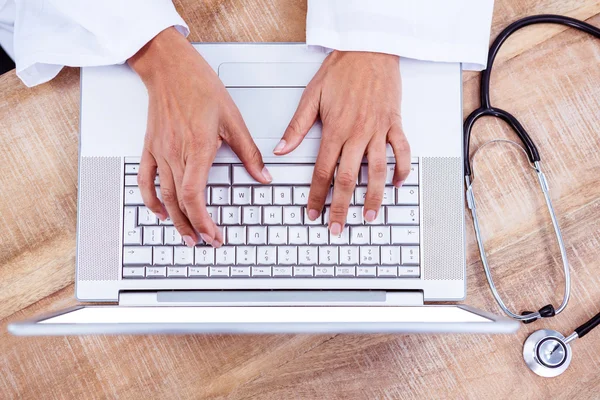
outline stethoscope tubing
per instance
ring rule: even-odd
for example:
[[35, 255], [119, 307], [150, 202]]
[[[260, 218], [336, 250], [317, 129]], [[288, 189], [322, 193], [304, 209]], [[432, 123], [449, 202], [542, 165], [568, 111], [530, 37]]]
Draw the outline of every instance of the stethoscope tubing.
[[[559, 24], [574, 28], [600, 39], [600, 29], [590, 24], [570, 17], [555, 15], [538, 15], [524, 18], [511, 24], [503, 30], [493, 42], [488, 52], [487, 68], [481, 73], [480, 96], [480, 107], [473, 111], [466, 119], [463, 126], [464, 139], [463, 148], [467, 204], [471, 212], [481, 259], [492, 294], [503, 311], [512, 318], [528, 323], [542, 317], [551, 317], [561, 312], [566, 308], [570, 295], [570, 271], [563, 239], [549, 194], [548, 184], [541, 169], [539, 152], [535, 144], [525, 129], [513, 115], [502, 109], [492, 106], [490, 98], [490, 81], [494, 61], [503, 43], [516, 31], [527, 26], [544, 23]], [[556, 309], [550, 304], [542, 308], [538, 312], [517, 314], [509, 310], [497, 291], [487, 260], [476, 211], [476, 204], [472, 186], [474, 179], [473, 171], [469, 157], [471, 132], [477, 120], [487, 116], [500, 118], [510, 126], [522, 142], [523, 150], [536, 170], [538, 178], [552, 221], [560, 251], [564, 269], [565, 281], [565, 288], [563, 300], [560, 306]], [[532, 371], [541, 376], [548, 377], [556, 376], [565, 371], [571, 361], [572, 353], [570, 342], [578, 338], [582, 338], [600, 323], [600, 312], [588, 321], [578, 327], [567, 338], [555, 331], [544, 329], [533, 332], [524, 343], [523, 356], [526, 363]], [[556, 358], [559, 354], [558, 362], [549, 362], [552, 357]]]

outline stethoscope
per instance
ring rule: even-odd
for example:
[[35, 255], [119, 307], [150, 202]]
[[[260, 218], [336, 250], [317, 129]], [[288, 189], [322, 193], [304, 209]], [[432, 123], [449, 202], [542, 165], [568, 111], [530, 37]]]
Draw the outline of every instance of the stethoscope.
[[[524, 18], [513, 23], [503, 30], [494, 41], [489, 51], [486, 71], [482, 71], [480, 90], [481, 106], [470, 114], [464, 122], [464, 163], [467, 205], [471, 213], [480, 255], [486, 277], [495, 300], [504, 312], [509, 316], [524, 323], [530, 323], [538, 319], [552, 317], [565, 310], [570, 296], [570, 272], [563, 238], [550, 197], [548, 184], [541, 168], [539, 153], [534, 143], [524, 128], [515, 117], [507, 111], [491, 106], [489, 90], [491, 72], [494, 60], [500, 48], [507, 38], [519, 29], [533, 24], [548, 23], [567, 25], [600, 38], [600, 29], [589, 24], [569, 17], [554, 15], [539, 15]], [[499, 117], [510, 126], [522, 142], [523, 146], [511, 140], [500, 139], [492, 140], [479, 147], [473, 156], [473, 167], [475, 167], [477, 153], [485, 146], [496, 143], [505, 143], [516, 146], [526, 154], [532, 167], [535, 171], [549, 211], [563, 263], [565, 288], [562, 302], [556, 309], [551, 303], [534, 312], [527, 311], [520, 314], [511, 311], [502, 300], [494, 283], [483, 244], [473, 190], [474, 175], [469, 157], [470, 138], [472, 127], [478, 119], [485, 116]], [[526, 363], [533, 372], [541, 376], [550, 377], [559, 375], [567, 369], [572, 357], [570, 342], [585, 335], [600, 323], [600, 313], [573, 331], [571, 335], [565, 337], [557, 331], [545, 329], [536, 331], [528, 337], [523, 346], [523, 356]]]

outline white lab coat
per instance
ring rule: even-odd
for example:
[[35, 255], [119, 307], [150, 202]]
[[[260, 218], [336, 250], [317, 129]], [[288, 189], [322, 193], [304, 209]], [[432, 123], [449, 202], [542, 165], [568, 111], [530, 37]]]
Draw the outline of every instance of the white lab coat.
[[[168, 27], [174, 26], [185, 36], [190, 31], [170, 0], [0, 0], [0, 44], [15, 61], [17, 74], [28, 87], [41, 84], [55, 77], [64, 66], [97, 66], [123, 63], [158, 33]], [[383, 52], [410, 58], [446, 62], [463, 62], [465, 68], [477, 70], [485, 68], [494, 0], [308, 0], [306, 43], [330, 49]]]

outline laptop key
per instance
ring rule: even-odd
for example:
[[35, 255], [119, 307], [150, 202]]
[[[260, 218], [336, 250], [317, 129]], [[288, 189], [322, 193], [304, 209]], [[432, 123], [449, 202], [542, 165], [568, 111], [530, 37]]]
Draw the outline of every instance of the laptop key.
[[313, 277], [313, 267], [311, 266], [295, 266], [293, 269], [293, 273], [295, 277]]
[[411, 169], [409, 174], [407, 178], [404, 183], [404, 185], [418, 185], [419, 171], [419, 169], [418, 164], [411, 164]]
[[230, 187], [212, 187], [210, 193], [211, 191], [211, 205], [230, 205]]
[[402, 246], [401, 251], [401, 257], [402, 265], [417, 265], [420, 263], [419, 258], [419, 246]]
[[273, 277], [292, 277], [292, 267], [273, 267]]
[[419, 225], [419, 207], [393, 206], [386, 206], [386, 215], [387, 213], [386, 223], [392, 225]]
[[210, 265], [214, 264], [215, 254], [215, 249], [211, 247], [206, 246], [194, 247], [195, 257], [195, 263], [198, 265]]
[[159, 226], [148, 226], [143, 228], [144, 236], [144, 245], [163, 245], [163, 227]]
[[122, 273], [123, 271], [123, 278], [125, 279], [140, 278], [144, 278], [145, 274], [144, 267], [124, 267]]
[[146, 267], [146, 277], [149, 278], [164, 278], [167, 276], [166, 271], [166, 267], [150, 266]]
[[188, 273], [188, 268], [179, 266], [180, 267], [167, 267], [167, 276], [170, 278], [186, 278]]
[[314, 270], [315, 276], [316, 277], [333, 277], [334, 275], [334, 267], [332, 266], [315, 266]]
[[124, 201], [125, 205], [144, 205], [140, 190], [138, 187], [127, 187], [125, 190], [125, 199]]
[[338, 264], [339, 256], [338, 258], [339, 252], [339, 248], [335, 246], [321, 246], [317, 249], [319, 249], [319, 264], [330, 265], [334, 265]]
[[378, 266], [377, 269], [377, 276], [382, 277], [397, 277], [397, 267], [385, 266]]
[[355, 246], [341, 246], [340, 249], [340, 264], [345, 265], [357, 265], [359, 262], [359, 248]]
[[139, 207], [138, 210], [138, 224], [141, 225], [148, 225], [153, 226], [158, 224], [158, 220], [156, 216], [151, 210], [146, 207]]
[[173, 265], [173, 247], [167, 246], [154, 246], [153, 249], [153, 265]]
[[247, 238], [248, 244], [253, 245], [263, 245], [267, 244], [267, 227], [263, 226], [251, 226], [247, 228]]
[[380, 263], [380, 251], [378, 246], [360, 246], [360, 265], [375, 265]]
[[236, 267], [231, 267], [231, 277], [250, 277], [251, 275], [251, 271], [249, 266], [238, 266]]
[[251, 271], [252, 277], [271, 277], [271, 267], [269, 266], [255, 266], [251, 268]]
[[370, 243], [370, 228], [366, 226], [353, 226], [349, 228], [350, 232], [350, 238], [351, 244], [356, 245], [364, 245]]
[[381, 246], [381, 264], [388, 265], [400, 265], [400, 250], [398, 246]]
[[392, 236], [392, 244], [419, 244], [419, 227], [415, 227], [391, 226]]
[[292, 187], [273, 187], [273, 201], [275, 205], [288, 205], [292, 204]]
[[125, 174], [129, 175], [130, 174], [138, 174], [139, 168], [139, 164], [126, 164], [125, 167]]
[[289, 243], [296, 245], [304, 245], [308, 244], [308, 228], [303, 226], [288, 227], [289, 237]]
[[377, 275], [377, 270], [375, 266], [358, 266], [357, 269], [357, 277], [376, 277]]
[[404, 186], [397, 189], [397, 193], [396, 204], [401, 205], [419, 205], [419, 194], [418, 187]]
[[209, 270], [209, 276], [212, 277], [229, 277], [229, 267], [210, 267]]
[[[252, 265], [256, 264], [256, 246], [238, 246], [236, 252], [237, 258], [236, 263], [242, 265]], [[233, 269], [232, 271], [232, 277], [233, 275]]]
[[174, 265], [186, 265], [193, 264], [194, 260], [193, 255], [194, 257], [194, 249], [189, 247], [179, 246], [174, 248]]
[[276, 263], [276, 253], [277, 251], [275, 246], [258, 246], [257, 249], [257, 264], [262, 265], [272, 265]]
[[335, 275], [338, 277], [354, 277], [355, 275], [355, 266], [336, 266], [335, 269]]
[[188, 269], [188, 275], [190, 278], [194, 278], [198, 277], [199, 278], [203, 278], [208, 277], [209, 274], [208, 267], [204, 266], [189, 266]]
[[152, 264], [152, 247], [130, 246], [124, 246], [123, 257], [123, 265], [137, 265]]
[[253, 201], [255, 205], [271, 205], [273, 201], [272, 196], [272, 187], [266, 186], [253, 187]]
[[402, 266], [398, 267], [398, 276], [403, 277], [411, 278], [416, 277], [420, 277], [420, 268], [417, 266], [413, 266], [409, 267], [405, 266]]
[[297, 247], [293, 246], [280, 246], [277, 251], [278, 263], [280, 265], [294, 265], [298, 264], [298, 251]]
[[231, 184], [230, 169], [229, 165], [214, 165], [210, 168], [207, 183], [209, 185], [227, 185]]
[[251, 202], [251, 188], [249, 187], [234, 187], [233, 190], [233, 200], [232, 200], [234, 205], [249, 205]]

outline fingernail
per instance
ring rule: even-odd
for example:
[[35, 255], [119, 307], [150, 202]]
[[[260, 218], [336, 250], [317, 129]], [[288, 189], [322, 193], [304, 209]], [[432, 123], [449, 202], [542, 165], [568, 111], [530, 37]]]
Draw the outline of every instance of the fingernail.
[[330, 227], [330, 232], [334, 235], [339, 235], [341, 232], [341, 225], [338, 223], [332, 223]]
[[275, 153], [279, 153], [284, 149], [286, 145], [286, 141], [282, 139], [276, 146], [273, 151]]
[[219, 241], [215, 240], [212, 242], [212, 246], [216, 248], [220, 247], [221, 245], [221, 243]]
[[373, 222], [376, 217], [376, 212], [373, 210], [368, 210], [365, 215], [365, 219], [369, 222]]
[[157, 213], [154, 214], [162, 221], [166, 220], [168, 217], [168, 213], [165, 206], [162, 204], [161, 203], [161, 208], [162, 208], [161, 212]]
[[196, 243], [192, 237], [188, 235], [184, 235], [183, 238], [183, 239], [185, 243], [188, 247], [194, 247]]
[[319, 215], [319, 212], [317, 210], [311, 209], [308, 212], [308, 216], [311, 221], [313, 221], [317, 219]]
[[200, 236], [205, 243], [209, 244], [213, 242], [213, 238], [207, 234], [205, 233], [200, 233]]
[[266, 167], [265, 166], [262, 170], [262, 174], [265, 179], [269, 182], [271, 182], [273, 179], [270, 173]]
[[397, 188], [400, 188], [403, 184], [406, 181], [402, 180], [399, 180], [394, 182], [394, 186]]

